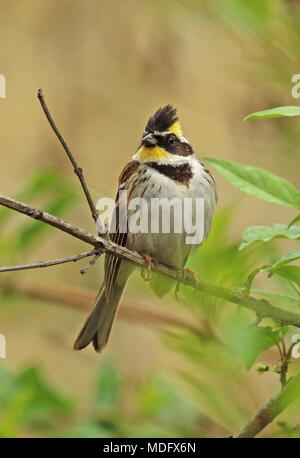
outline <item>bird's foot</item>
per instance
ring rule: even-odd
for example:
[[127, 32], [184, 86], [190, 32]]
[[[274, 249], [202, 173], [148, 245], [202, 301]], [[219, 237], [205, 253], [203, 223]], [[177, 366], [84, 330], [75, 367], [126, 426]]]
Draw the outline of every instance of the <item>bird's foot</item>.
[[196, 271], [190, 268], [187, 268], [183, 270], [185, 270], [185, 276], [186, 274], [186, 273], [193, 277], [194, 281], [197, 287], [199, 283], [199, 273]]
[[151, 277], [151, 270], [153, 265], [157, 265], [158, 264], [158, 260], [155, 258], [146, 253], [141, 254], [144, 258], [147, 264], [147, 268], [142, 270], [142, 276], [145, 281], [150, 281]]
[[179, 298], [180, 289], [181, 285], [179, 277], [176, 282], [176, 284], [174, 292], [175, 299], [180, 302], [180, 296]]
[[179, 301], [179, 296], [182, 280], [186, 280], [189, 276], [193, 277], [195, 285], [195, 292], [196, 292], [198, 288], [199, 278], [199, 274], [195, 271], [193, 269], [187, 268], [182, 268], [178, 270], [177, 280], [175, 289], [174, 293], [175, 295], [175, 299]]
[[[181, 271], [181, 278], [185, 280], [188, 279], [189, 276], [193, 278], [194, 280], [195, 287], [197, 288], [199, 284], [199, 273], [194, 270], [190, 268], [182, 268]], [[180, 283], [180, 280], [179, 281]]]

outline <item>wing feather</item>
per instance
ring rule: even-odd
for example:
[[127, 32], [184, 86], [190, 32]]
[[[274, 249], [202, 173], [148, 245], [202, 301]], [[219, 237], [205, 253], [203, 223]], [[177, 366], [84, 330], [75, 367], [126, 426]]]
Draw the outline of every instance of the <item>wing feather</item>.
[[[127, 228], [125, 228], [125, 232], [120, 232], [119, 209], [120, 191], [124, 190], [128, 191], [128, 187], [139, 166], [138, 161], [131, 161], [126, 165], [121, 174], [119, 178], [119, 187], [116, 198], [116, 203], [114, 212], [115, 226], [114, 231], [111, 231], [109, 235], [111, 241], [121, 246], [126, 247], [127, 243]], [[122, 261], [121, 259], [108, 253], [105, 257], [105, 279], [104, 277], [105, 285], [106, 297], [109, 298], [113, 292], [115, 288]]]

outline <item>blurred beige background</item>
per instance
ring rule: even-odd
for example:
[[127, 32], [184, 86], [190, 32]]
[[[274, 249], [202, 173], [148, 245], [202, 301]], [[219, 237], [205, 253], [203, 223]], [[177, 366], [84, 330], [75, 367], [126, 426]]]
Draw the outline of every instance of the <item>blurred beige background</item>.
[[[299, 160], [292, 147], [282, 139], [287, 125], [285, 120], [242, 123], [243, 117], [252, 112], [279, 105], [297, 104], [291, 97], [291, 75], [300, 71], [292, 62], [280, 82], [261, 65], [265, 56], [257, 38], [250, 30], [234, 32], [210, 13], [209, 3], [149, 0], [105, 1], [60, 0], [46, 1], [31, 0], [2, 2], [0, 21], [1, 38], [0, 72], [6, 76], [8, 98], [0, 100], [1, 152], [1, 193], [13, 196], [23, 187], [37, 169], [45, 167], [61, 171], [77, 185], [76, 178], [63, 151], [45, 119], [36, 96], [38, 88], [43, 88], [48, 105], [58, 125], [82, 167], [95, 199], [102, 195], [115, 196], [119, 172], [136, 151], [147, 118], [160, 106], [170, 103], [177, 107], [185, 135], [191, 142], [200, 157], [217, 157], [263, 167], [288, 179], [297, 186], [299, 179]], [[100, 357], [90, 348], [81, 353], [73, 352], [72, 345], [84, 317], [82, 312], [36, 301], [16, 299], [14, 306], [9, 309], [1, 308], [1, 332], [7, 336], [7, 365], [12, 367], [31, 362], [38, 362], [56, 384], [83, 399], [88, 388], [93, 382], [93, 375], [99, 359], [108, 357], [116, 360], [130, 378], [141, 377], [158, 368], [171, 368], [176, 362], [176, 357], [161, 346], [156, 329], [120, 320], [116, 322], [107, 353]], [[246, 226], [289, 221], [294, 216], [294, 212], [244, 196], [215, 173], [219, 195], [219, 209], [234, 202], [238, 205], [231, 236], [240, 238]], [[102, 260], [83, 278], [77, 264], [31, 273], [14, 273], [14, 280], [30, 278], [37, 282], [72, 287], [96, 288], [101, 282]], [[23, 262], [69, 255], [84, 249], [83, 244], [49, 229], [47, 240]], [[87, 229], [94, 230], [84, 198], [65, 217]], [[283, 62], [274, 57], [273, 68], [280, 73]], [[149, 295], [148, 304], [162, 306], [155, 297]], [[128, 297], [134, 294], [129, 284]]]

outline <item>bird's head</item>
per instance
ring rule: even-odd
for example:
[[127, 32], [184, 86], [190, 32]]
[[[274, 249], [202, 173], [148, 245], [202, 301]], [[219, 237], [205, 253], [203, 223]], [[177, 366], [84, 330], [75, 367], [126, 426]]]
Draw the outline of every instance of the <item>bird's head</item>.
[[141, 143], [136, 154], [137, 159], [143, 162], [149, 162], [158, 161], [169, 162], [180, 156], [189, 156], [193, 154], [192, 147], [183, 135], [176, 113], [176, 109], [169, 105], [165, 106], [165, 107], [158, 109], [154, 115], [149, 118], [143, 135]]

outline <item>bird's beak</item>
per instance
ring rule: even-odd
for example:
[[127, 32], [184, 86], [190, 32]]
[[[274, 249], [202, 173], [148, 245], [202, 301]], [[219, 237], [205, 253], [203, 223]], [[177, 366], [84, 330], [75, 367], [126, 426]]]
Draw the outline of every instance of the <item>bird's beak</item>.
[[142, 140], [142, 144], [147, 147], [152, 147], [156, 145], [157, 145], [157, 140], [153, 134], [147, 134]]

